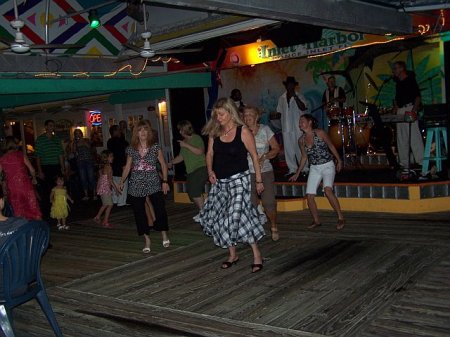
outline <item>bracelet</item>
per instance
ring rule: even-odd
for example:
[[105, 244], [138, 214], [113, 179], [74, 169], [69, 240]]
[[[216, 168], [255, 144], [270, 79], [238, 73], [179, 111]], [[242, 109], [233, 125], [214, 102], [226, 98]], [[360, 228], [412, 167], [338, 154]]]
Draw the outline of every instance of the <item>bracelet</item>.
[[263, 182], [261, 181], [256, 181], [256, 184], [263, 184]]
[[165, 182], [167, 185], [168, 181], [166, 180], [162, 180], [163, 185]]

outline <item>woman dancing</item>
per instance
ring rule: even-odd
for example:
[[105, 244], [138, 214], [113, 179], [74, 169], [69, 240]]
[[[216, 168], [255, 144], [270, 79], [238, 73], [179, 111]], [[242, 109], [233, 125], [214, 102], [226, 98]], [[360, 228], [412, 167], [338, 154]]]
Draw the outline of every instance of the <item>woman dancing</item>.
[[[306, 163], [306, 158], [310, 162], [310, 168], [306, 190], [308, 206], [314, 221], [308, 228], [312, 229], [321, 225], [317, 207], [315, 200], [317, 189], [322, 180], [324, 193], [330, 204], [338, 215], [338, 221], [336, 227], [339, 230], [344, 228], [345, 222], [340, 206], [339, 202], [333, 191], [335, 172], [342, 170], [342, 162], [338, 153], [328, 136], [323, 130], [317, 128], [317, 120], [310, 114], [305, 114], [300, 117], [299, 124], [300, 129], [304, 132], [303, 136], [299, 138], [299, 144], [302, 155], [300, 163], [296, 173], [288, 181], [296, 181], [303, 169]], [[333, 156], [336, 158], [337, 166], [334, 165]]]
[[260, 168], [253, 135], [244, 125], [239, 117], [237, 107], [230, 98], [221, 98], [215, 103], [211, 118], [203, 130], [203, 134], [208, 135], [209, 139], [206, 160], [209, 178], [212, 186], [206, 202], [200, 214], [200, 222], [206, 235], [212, 236], [216, 245], [222, 248], [228, 248], [229, 256], [227, 260], [223, 262], [221, 268], [226, 269], [231, 267], [239, 261], [236, 251], [237, 243], [247, 243], [252, 247], [253, 256], [252, 273], [261, 271], [263, 267], [263, 261], [257, 242], [265, 235], [263, 226], [266, 220], [265, 215], [258, 212], [251, 201], [251, 190], [250, 175], [247, 157], [249, 152], [255, 168], [256, 184], [257, 193], [261, 193], [264, 189], [262, 181]]

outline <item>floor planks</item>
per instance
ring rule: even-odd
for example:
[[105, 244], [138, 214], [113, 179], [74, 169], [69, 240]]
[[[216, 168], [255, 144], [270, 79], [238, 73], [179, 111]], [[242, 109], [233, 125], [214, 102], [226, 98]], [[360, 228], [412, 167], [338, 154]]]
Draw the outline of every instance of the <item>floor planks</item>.
[[[195, 213], [192, 206], [168, 203], [171, 227], [171, 247], [165, 250], [157, 233], [152, 234], [152, 253], [148, 256], [141, 253], [142, 243], [136, 235], [131, 210], [127, 208], [115, 209], [111, 221], [115, 228], [107, 231], [92, 222], [88, 208], [74, 220], [68, 232], [52, 232], [53, 247], [43, 259], [43, 274], [52, 303], [65, 336], [287, 336], [450, 336], [450, 214], [444, 213], [411, 216], [386, 214], [348, 213], [345, 231], [336, 232], [334, 214], [322, 211], [322, 226], [313, 231], [305, 229], [310, 220], [308, 212], [280, 213], [279, 220], [282, 239], [275, 243], [266, 237], [260, 244], [266, 262], [262, 273], [250, 274], [251, 253], [248, 248], [239, 248], [240, 262], [228, 270], [220, 270], [220, 263], [226, 256], [226, 251], [214, 247], [210, 238], [204, 236], [191, 218]], [[14, 310], [19, 336], [50, 336], [49, 327], [36, 303], [32, 302]]]

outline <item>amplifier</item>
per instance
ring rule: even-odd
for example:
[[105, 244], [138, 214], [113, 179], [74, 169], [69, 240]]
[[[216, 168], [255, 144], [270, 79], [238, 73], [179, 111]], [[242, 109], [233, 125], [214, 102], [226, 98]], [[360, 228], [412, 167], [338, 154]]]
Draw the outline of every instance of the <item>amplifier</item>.
[[447, 104], [432, 104], [430, 105], [424, 105], [424, 113], [423, 118], [424, 116], [424, 122], [427, 124], [433, 123], [441, 125], [447, 125], [448, 119], [449, 108]]

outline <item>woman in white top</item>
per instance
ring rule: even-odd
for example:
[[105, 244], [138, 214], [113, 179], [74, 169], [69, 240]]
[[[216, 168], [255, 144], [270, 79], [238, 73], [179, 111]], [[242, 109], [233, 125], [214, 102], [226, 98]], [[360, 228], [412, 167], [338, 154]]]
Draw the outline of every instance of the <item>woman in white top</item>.
[[[276, 220], [276, 202], [275, 197], [274, 174], [270, 160], [276, 157], [280, 149], [279, 145], [276, 140], [273, 132], [268, 126], [259, 124], [257, 122], [260, 116], [259, 109], [250, 106], [244, 107], [244, 121], [247, 126], [252, 132], [255, 138], [257, 152], [261, 169], [262, 179], [265, 189], [260, 195], [264, 210], [271, 223], [271, 236], [273, 241], [279, 241], [279, 235]], [[256, 192], [256, 183], [255, 172], [251, 158], [248, 156], [249, 167], [251, 174], [251, 196], [252, 202], [256, 208], [259, 203], [258, 196]]]

